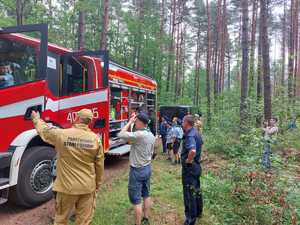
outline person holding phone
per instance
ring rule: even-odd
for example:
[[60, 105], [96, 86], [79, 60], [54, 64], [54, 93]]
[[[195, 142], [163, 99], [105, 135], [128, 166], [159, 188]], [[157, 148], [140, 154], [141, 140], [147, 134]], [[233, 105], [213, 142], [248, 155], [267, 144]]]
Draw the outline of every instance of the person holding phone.
[[[133, 114], [129, 121], [122, 129], [118, 135], [118, 137], [129, 142], [131, 145], [129, 160], [130, 164], [130, 169], [128, 185], [128, 193], [130, 202], [134, 205], [135, 218], [135, 225], [149, 224], [149, 220], [151, 204], [150, 193], [151, 164], [151, 161], [154, 154], [155, 138], [151, 131], [148, 128], [149, 121], [149, 117], [145, 112], [141, 112], [137, 114]], [[134, 123], [135, 130], [131, 132], [131, 127]], [[144, 208], [144, 216], [142, 219], [143, 212]]]

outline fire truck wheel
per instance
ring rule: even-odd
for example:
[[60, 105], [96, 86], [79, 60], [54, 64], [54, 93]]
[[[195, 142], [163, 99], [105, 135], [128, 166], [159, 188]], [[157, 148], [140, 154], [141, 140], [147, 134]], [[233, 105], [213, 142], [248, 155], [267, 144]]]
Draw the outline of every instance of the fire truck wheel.
[[55, 155], [55, 151], [52, 147], [46, 146], [37, 146], [26, 150], [25, 154], [22, 158], [21, 164], [19, 170], [18, 183], [13, 189], [10, 193], [10, 198], [15, 204], [26, 207], [34, 207], [39, 205], [51, 199], [53, 195], [52, 190], [53, 181], [51, 173], [51, 162]]

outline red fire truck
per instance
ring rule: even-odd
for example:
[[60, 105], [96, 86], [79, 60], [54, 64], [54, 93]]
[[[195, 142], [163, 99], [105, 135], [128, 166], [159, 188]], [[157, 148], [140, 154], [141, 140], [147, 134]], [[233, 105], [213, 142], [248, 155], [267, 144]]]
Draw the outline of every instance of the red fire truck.
[[33, 128], [30, 116], [32, 109], [40, 112], [43, 119], [53, 126], [64, 128], [68, 128], [76, 118], [76, 112], [83, 108], [90, 108], [94, 114], [94, 122], [91, 128], [102, 138], [103, 146], [106, 154], [115, 155], [121, 155], [129, 152], [129, 146], [117, 138], [117, 134], [127, 121], [131, 113], [138, 110], [147, 110], [155, 121], [156, 109], [156, 82], [151, 78], [109, 61], [107, 51], [94, 51], [76, 52], [48, 43], [48, 29], [46, 24], [0, 28], [0, 138], [0, 203], [4, 203], [8, 198], [20, 205], [30, 207], [38, 205], [52, 198], [52, 188], [51, 162], [55, 154], [52, 146], [42, 141]]

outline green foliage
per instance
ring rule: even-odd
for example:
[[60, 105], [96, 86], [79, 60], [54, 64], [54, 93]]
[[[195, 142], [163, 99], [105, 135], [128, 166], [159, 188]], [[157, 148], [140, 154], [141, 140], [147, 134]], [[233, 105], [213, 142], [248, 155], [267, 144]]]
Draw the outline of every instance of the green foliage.
[[[277, 86], [272, 101], [273, 115], [279, 118], [280, 130], [276, 143], [272, 147], [273, 154], [272, 159], [274, 175], [270, 178], [261, 171], [260, 160], [262, 152], [262, 132], [257, 120], [263, 118], [263, 98], [257, 103], [255, 87], [247, 99], [248, 111], [245, 134], [240, 135], [240, 89], [239, 78], [241, 61], [240, 48], [240, 43], [236, 41], [229, 42], [231, 59], [237, 58], [231, 71], [231, 89], [224, 92], [212, 99], [212, 116], [211, 127], [206, 126], [206, 109], [207, 105], [206, 92], [206, 70], [202, 66], [205, 62], [207, 20], [203, 1], [195, 1], [195, 7], [187, 11], [184, 20], [190, 26], [186, 34], [185, 56], [186, 68], [186, 74], [182, 74], [184, 85], [184, 93], [179, 96], [174, 91], [174, 80], [167, 80], [168, 62], [173, 68], [175, 64], [175, 54], [169, 54], [169, 48], [171, 40], [169, 28], [170, 10], [170, 1], [166, 1], [165, 9], [164, 28], [161, 33], [161, 6], [159, 0], [144, 1], [143, 12], [141, 17], [138, 1], [126, 1], [110, 0], [109, 44], [110, 57], [121, 64], [149, 75], [156, 79], [158, 84], [159, 104], [177, 104], [192, 105], [195, 97], [195, 76], [200, 76], [200, 104], [196, 110], [203, 113], [205, 151], [216, 154], [226, 160], [226, 165], [222, 165], [222, 173], [217, 175], [204, 166], [204, 174], [202, 180], [207, 214], [203, 220], [203, 224], [216, 225], [221, 224], [232, 225], [247, 224], [268, 225], [272, 224], [291, 225], [294, 217], [299, 224], [300, 218], [300, 192], [299, 181], [295, 180], [299, 167], [300, 129], [287, 130], [288, 121], [300, 114], [300, 101], [295, 99], [291, 102], [286, 96], [286, 87]], [[86, 31], [85, 36], [87, 49], [95, 50], [99, 49], [102, 18], [102, 6], [100, 0], [55, 0], [53, 5], [39, 1], [25, 1], [24, 12], [24, 20], [26, 24], [47, 22], [49, 26], [49, 41], [68, 48], [76, 49], [78, 34], [78, 15], [80, 10], [86, 13]], [[153, 196], [156, 202], [154, 208], [155, 222], [161, 216], [167, 223], [169, 218], [163, 214], [170, 214], [182, 221], [183, 216], [182, 195], [180, 184], [180, 171], [162, 162], [156, 162], [153, 185]], [[106, 187], [99, 197], [99, 201], [94, 224], [128, 224], [132, 220], [127, 199], [126, 176], [115, 182], [112, 187]], [[16, 9], [15, 1], [9, 0], [1, 0], [0, 5], [0, 26], [12, 26], [16, 24]], [[196, 74], [193, 68], [196, 30], [200, 27], [201, 33], [201, 63], [200, 73]], [[235, 0], [230, 3], [232, 7], [228, 11], [228, 18], [229, 24], [238, 24], [240, 19], [237, 10], [240, 2]], [[213, 34], [216, 32], [216, 1], [212, 1], [211, 8]], [[276, 81], [281, 68], [278, 63], [272, 65], [272, 78]], [[167, 82], [170, 84], [170, 91], [166, 91]], [[233, 31], [240, 28], [232, 26]], [[175, 69], [171, 68], [172, 76]]]

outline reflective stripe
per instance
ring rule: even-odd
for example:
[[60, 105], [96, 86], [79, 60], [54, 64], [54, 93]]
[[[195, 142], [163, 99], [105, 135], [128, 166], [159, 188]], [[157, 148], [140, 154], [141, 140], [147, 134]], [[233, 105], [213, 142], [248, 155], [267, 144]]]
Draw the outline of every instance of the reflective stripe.
[[51, 99], [47, 99], [45, 110], [50, 110], [53, 112], [55, 112], [59, 110], [62, 110], [85, 105], [93, 104], [99, 102], [103, 102], [107, 101], [107, 90], [102, 90], [104, 91], [100, 91], [93, 93], [82, 95], [54, 101]]
[[[49, 98], [46, 101], [46, 105], [45, 110], [50, 110], [53, 112], [57, 112], [58, 110], [62, 110], [71, 108], [76, 107], [92, 104], [99, 102], [104, 102], [108, 100], [108, 91], [106, 90], [96, 92], [82, 95], [63, 99], [55, 101]], [[41, 96], [34, 98], [14, 103], [0, 107], [0, 119], [25, 115], [27, 109], [32, 106], [38, 105], [42, 105], [44, 108], [44, 96]], [[44, 110], [42, 107], [42, 111]]]
[[44, 102], [44, 98], [43, 96], [39, 96], [39, 97], [34, 98], [18, 102], [7, 105], [0, 107], [0, 119], [18, 116], [25, 115], [26, 111], [30, 106], [41, 105], [42, 105], [43, 108]]

